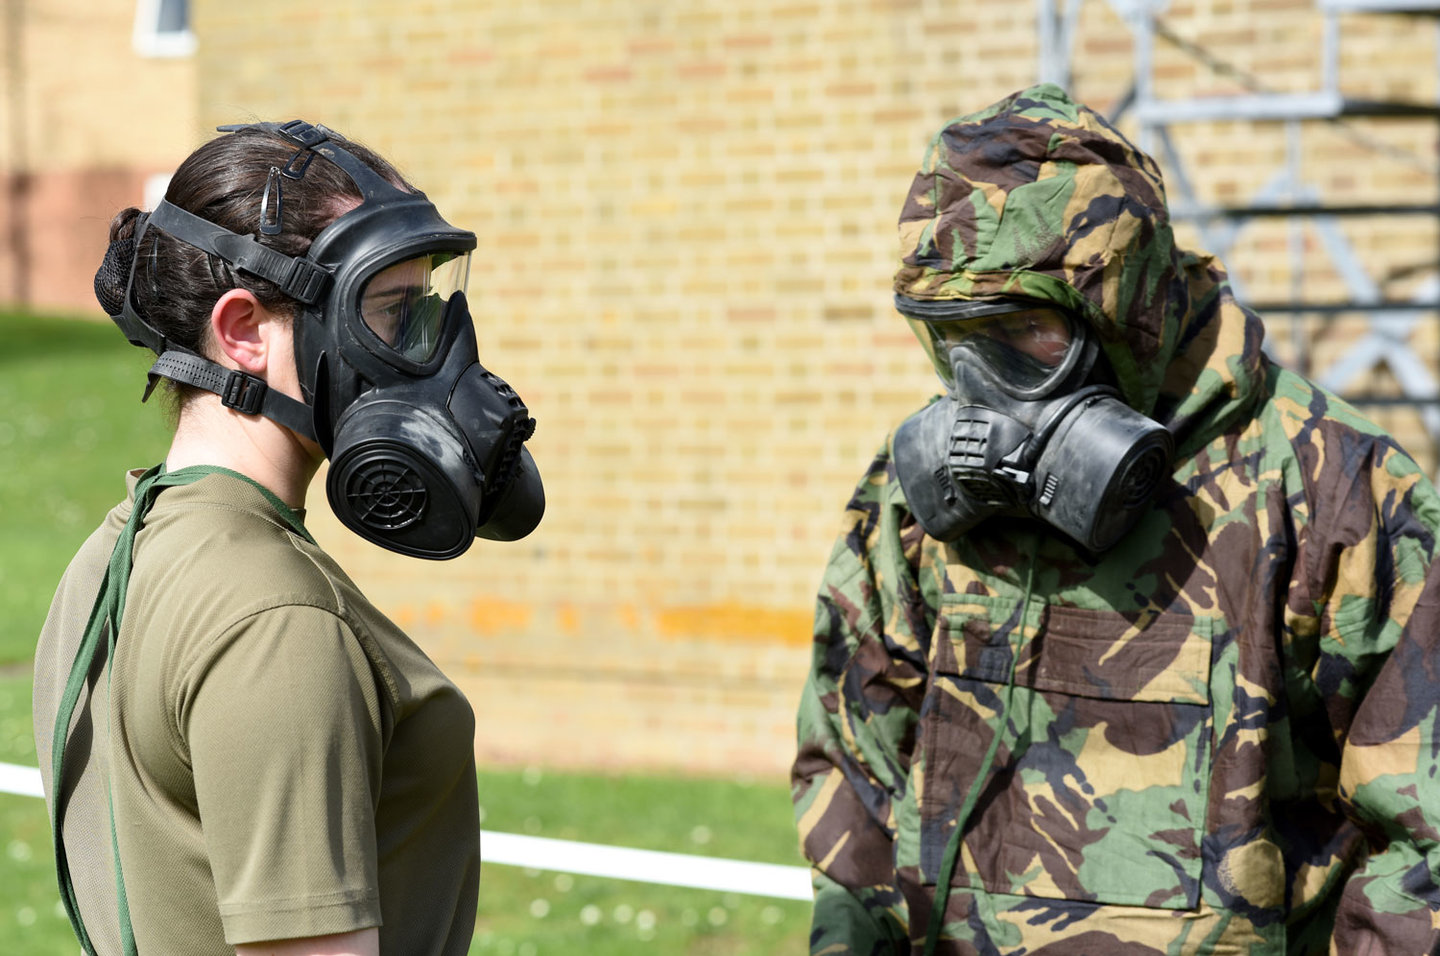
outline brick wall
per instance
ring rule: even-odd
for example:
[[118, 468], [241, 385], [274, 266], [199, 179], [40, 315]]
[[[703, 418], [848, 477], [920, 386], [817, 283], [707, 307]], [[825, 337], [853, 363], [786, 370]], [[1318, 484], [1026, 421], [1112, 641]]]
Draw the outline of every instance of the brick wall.
[[194, 61], [139, 56], [133, 47], [134, 3], [96, 3], [85, 0], [11, 0], [0, 15], [0, 235], [0, 305], [24, 305], [44, 311], [97, 313], [91, 282], [105, 248], [106, 226], [117, 209], [141, 203], [146, 176], [171, 171], [203, 135], [195, 120]]
[[[464, 559], [434, 566], [393, 557], [357, 541], [316, 510], [316, 531], [380, 605], [408, 628], [466, 688], [479, 713], [483, 760], [782, 773], [791, 752], [793, 710], [806, 666], [812, 599], [847, 494], [888, 428], [926, 400], [933, 374], [889, 304], [896, 214], [927, 137], [947, 119], [990, 102], [1037, 77], [1033, 3], [779, 0], [509, 3], [196, 0], [200, 115], [203, 125], [260, 117], [320, 120], [391, 155], [449, 216], [481, 237], [470, 285], [484, 361], [518, 388], [540, 422], [533, 446], [551, 498], [542, 528], [518, 544], [479, 543]], [[1176, 35], [1226, 59], [1207, 64], [1170, 42], [1157, 46], [1157, 81], [1168, 94], [1229, 93], [1249, 82], [1296, 91], [1318, 84], [1318, 16], [1307, 1], [1239, 0], [1224, 4], [1174, 2], [1165, 17]], [[1433, 194], [1434, 128], [1423, 124], [1319, 126], [1303, 130], [1306, 173], [1336, 202]], [[1346, 75], [1363, 94], [1436, 98], [1434, 29], [1401, 18], [1347, 18]], [[1230, 123], [1175, 130], [1200, 197], [1229, 203], [1246, 199], [1285, 155], [1282, 128]], [[1073, 90], [1104, 111], [1119, 102], [1132, 78], [1130, 32], [1106, 3], [1083, 5]], [[1281, 298], [1298, 282], [1337, 293], [1313, 236], [1304, 276], [1289, 273], [1285, 228], [1269, 224], [1243, 236], [1228, 259], [1256, 297]], [[1376, 273], [1434, 253], [1433, 225], [1357, 224], [1357, 256]], [[1380, 137], [1412, 162], [1357, 145], [1356, 136]]]

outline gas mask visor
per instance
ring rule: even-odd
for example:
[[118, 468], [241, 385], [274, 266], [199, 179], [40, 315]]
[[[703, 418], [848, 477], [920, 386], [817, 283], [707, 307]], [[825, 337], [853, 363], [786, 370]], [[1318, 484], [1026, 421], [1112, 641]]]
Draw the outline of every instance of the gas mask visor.
[[926, 302], [897, 296], [897, 307], [919, 339], [948, 390], [964, 389], [964, 383], [957, 381], [956, 366], [962, 363], [983, 372], [989, 381], [1017, 399], [1028, 399], [1051, 393], [1063, 383], [1071, 380], [1092, 351], [1086, 348], [1086, 329], [1070, 312], [1049, 305], [1018, 300]]
[[366, 280], [360, 288], [357, 312], [363, 326], [382, 349], [382, 356], [387, 352], [405, 366], [425, 366], [436, 356], [445, 332], [446, 307], [453, 294], [466, 292], [470, 256], [469, 252], [441, 251], [414, 256], [383, 268]]

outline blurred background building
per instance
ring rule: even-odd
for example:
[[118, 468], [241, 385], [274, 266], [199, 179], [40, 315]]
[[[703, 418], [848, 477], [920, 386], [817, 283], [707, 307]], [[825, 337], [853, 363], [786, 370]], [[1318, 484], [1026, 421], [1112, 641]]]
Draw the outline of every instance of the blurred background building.
[[1437, 121], [1437, 3], [1372, 0], [543, 0], [509, 4], [468, 0], [137, 0], [4, 0], [0, 113], [0, 304], [98, 317], [89, 286], [110, 215], [153, 194], [164, 174], [222, 123], [302, 117], [375, 145], [480, 240], [469, 285], [484, 361], [518, 389], [540, 424], [533, 446], [551, 501], [541, 529], [518, 544], [481, 543], [458, 561], [433, 565], [385, 554], [341, 530], [313, 495], [311, 527], [378, 604], [407, 628], [467, 691], [479, 715], [478, 753], [483, 761], [783, 775], [791, 753], [794, 708], [808, 661], [812, 598], [851, 488], [888, 430], [933, 393], [933, 373], [889, 303], [896, 215], [927, 140], [944, 122], [1042, 78], [1057, 81], [1107, 116], [1161, 160], [1184, 240], [1221, 254], [1247, 300], [1264, 308], [1272, 354], [1363, 403], [1433, 472], [1437, 462]]
[[198, 142], [195, 41], [187, 25], [186, 0], [137, 0], [105, 3], [88, 0], [2, 0], [0, 11], [0, 303], [44, 310], [96, 313], [90, 286], [98, 258], [104, 254], [108, 221], [121, 207], [139, 204]]

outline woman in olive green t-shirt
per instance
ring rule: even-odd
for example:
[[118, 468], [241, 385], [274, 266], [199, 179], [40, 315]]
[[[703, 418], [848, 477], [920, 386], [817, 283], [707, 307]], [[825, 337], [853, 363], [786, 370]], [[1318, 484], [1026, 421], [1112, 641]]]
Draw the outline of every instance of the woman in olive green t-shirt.
[[[82, 547], [62, 580], [36, 652], [36, 737], [57, 844], [62, 896], [85, 950], [96, 953], [459, 954], [468, 951], [479, 888], [479, 834], [471, 708], [457, 689], [398, 628], [373, 607], [303, 528], [305, 498], [342, 409], [309, 406], [330, 393], [325, 375], [361, 377], [340, 359], [357, 341], [376, 355], [423, 347], [387, 360], [413, 377], [416, 390], [474, 341], [459, 284], [440, 290], [437, 277], [467, 255], [475, 237], [447, 226], [385, 160], [320, 126], [257, 124], [207, 142], [180, 166], [153, 218], [130, 208], [116, 216], [96, 295], [133, 341], [163, 353], [152, 374], [173, 379], [178, 424], [164, 464], [129, 477], [130, 493]], [[331, 352], [305, 355], [298, 324], [341, 315], [325, 297], [368, 295], [368, 285], [345, 277], [362, 266], [384, 277], [385, 304], [370, 329], [330, 328]], [[305, 258], [339, 229], [367, 230], [344, 262]], [[528, 455], [506, 465], [524, 481]]]

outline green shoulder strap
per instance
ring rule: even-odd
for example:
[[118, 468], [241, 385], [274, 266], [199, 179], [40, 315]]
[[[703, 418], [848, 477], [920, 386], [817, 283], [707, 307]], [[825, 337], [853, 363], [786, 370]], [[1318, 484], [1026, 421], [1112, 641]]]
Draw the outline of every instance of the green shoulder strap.
[[[66, 775], [65, 753], [71, 724], [78, 699], [99, 653], [102, 636], [107, 636], [105, 662], [108, 669], [113, 659], [131, 571], [133, 543], [160, 491], [168, 487], [190, 484], [210, 474], [225, 474], [247, 482], [257, 488], [292, 530], [313, 543], [297, 514], [266, 488], [240, 473], [214, 466], [194, 466], [167, 473], [162, 463], [143, 473], [135, 488], [133, 509], [116, 542], [72, 666], [57, 714], [52, 748], [53, 836], [58, 881], [62, 902], [85, 953], [95, 956], [95, 948], [87, 933], [78, 906], [63, 839], [63, 825], [67, 804], [63, 783]], [[107, 798], [111, 800], [111, 829], [121, 938], [126, 956], [136, 956], [137, 952], [120, 865], [113, 809], [107, 780]]]

